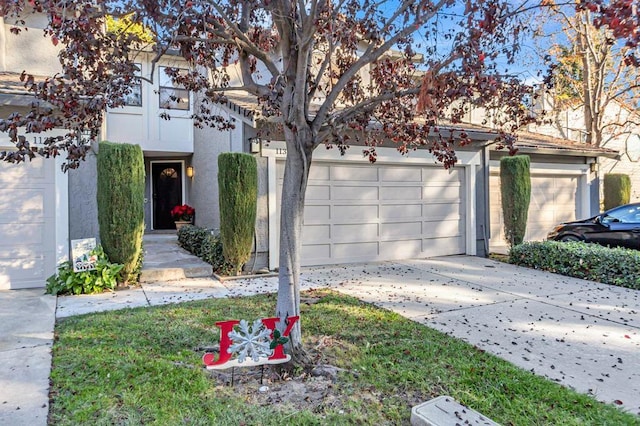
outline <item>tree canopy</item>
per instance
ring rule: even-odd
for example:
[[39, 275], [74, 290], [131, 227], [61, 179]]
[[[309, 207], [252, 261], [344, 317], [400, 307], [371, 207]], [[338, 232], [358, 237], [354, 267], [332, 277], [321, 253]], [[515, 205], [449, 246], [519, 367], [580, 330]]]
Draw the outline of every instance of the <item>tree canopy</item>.
[[[509, 110], [500, 124], [521, 122], [521, 85], [498, 72], [496, 59], [507, 65], [513, 60], [524, 28], [510, 2], [490, 1], [460, 3], [451, 1], [430, 2], [312, 1], [189, 1], [185, 2], [81, 1], [77, 2], [7, 0], [0, 2], [0, 12], [8, 21], [15, 19], [15, 32], [19, 32], [22, 16], [31, 13], [45, 13], [50, 20], [45, 32], [53, 43], [64, 46], [60, 55], [61, 73], [43, 81], [35, 81], [26, 71], [23, 81], [36, 97], [47, 102], [54, 109], [40, 108], [26, 115], [0, 121], [0, 129], [17, 138], [16, 127], [25, 126], [32, 132], [60, 127], [96, 134], [104, 109], [122, 106], [123, 96], [136, 81], [134, 58], [153, 36], [154, 61], [175, 50], [194, 65], [189, 75], [172, 75], [189, 89], [207, 94], [194, 117], [198, 124], [224, 127], [229, 124], [213, 113], [213, 104], [225, 101], [225, 92], [242, 90], [253, 94], [262, 106], [262, 116], [292, 129], [302, 119], [314, 135], [314, 143], [332, 143], [342, 149], [353, 143], [363, 143], [373, 148], [368, 152], [375, 160], [375, 146], [390, 138], [405, 152], [413, 146], [429, 146], [447, 166], [456, 162], [451, 140], [427, 138], [445, 117], [452, 123], [459, 122], [469, 105], [499, 104]], [[54, 156], [62, 149], [69, 150], [69, 166], [75, 167], [84, 150], [73, 138], [53, 141], [39, 152]], [[24, 140], [17, 151], [3, 155], [12, 162], [33, 154]], [[115, 16], [127, 31], [104, 31]], [[423, 94], [419, 118], [414, 103], [421, 79]], [[241, 81], [231, 81], [229, 67], [240, 70]]]

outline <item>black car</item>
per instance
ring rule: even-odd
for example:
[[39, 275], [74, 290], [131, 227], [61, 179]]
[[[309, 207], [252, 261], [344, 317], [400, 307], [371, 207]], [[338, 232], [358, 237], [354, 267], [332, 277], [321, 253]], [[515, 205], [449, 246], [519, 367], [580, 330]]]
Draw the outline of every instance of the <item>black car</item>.
[[563, 241], [583, 241], [613, 247], [615, 246], [636, 249], [640, 249], [640, 203], [634, 203], [621, 206], [615, 208], [588, 219], [564, 223], [555, 227], [553, 231], [548, 234], [548, 240]]

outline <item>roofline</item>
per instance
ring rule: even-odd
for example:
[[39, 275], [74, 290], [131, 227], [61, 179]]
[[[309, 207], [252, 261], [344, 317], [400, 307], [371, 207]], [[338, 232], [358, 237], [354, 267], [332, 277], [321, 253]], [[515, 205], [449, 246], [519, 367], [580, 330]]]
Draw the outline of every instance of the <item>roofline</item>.
[[596, 152], [587, 150], [573, 149], [566, 149], [560, 148], [556, 149], [550, 148], [538, 148], [527, 146], [519, 146], [517, 141], [515, 145], [519, 153], [538, 154], [561, 155], [585, 157], [604, 157], [612, 159], [619, 160], [621, 155], [617, 152]]

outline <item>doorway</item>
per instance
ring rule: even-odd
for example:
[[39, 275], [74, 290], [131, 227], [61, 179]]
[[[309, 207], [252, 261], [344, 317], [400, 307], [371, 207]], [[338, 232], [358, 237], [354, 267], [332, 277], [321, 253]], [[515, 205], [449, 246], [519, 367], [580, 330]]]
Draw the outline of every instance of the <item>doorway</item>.
[[170, 213], [174, 206], [183, 204], [183, 193], [182, 162], [151, 162], [152, 174], [153, 225], [153, 230], [175, 229], [174, 221]]

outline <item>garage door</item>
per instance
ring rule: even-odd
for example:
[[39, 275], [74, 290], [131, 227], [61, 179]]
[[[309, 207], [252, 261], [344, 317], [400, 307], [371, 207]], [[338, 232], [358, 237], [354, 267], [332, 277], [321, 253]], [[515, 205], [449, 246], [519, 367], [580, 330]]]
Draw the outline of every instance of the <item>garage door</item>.
[[0, 162], [0, 184], [2, 188], [0, 192], [0, 289], [14, 289], [38, 287], [44, 287], [46, 278], [55, 271], [55, 161], [36, 158], [33, 162], [17, 165]]
[[[442, 168], [417, 165], [393, 165], [314, 162], [311, 168], [306, 198], [301, 259], [302, 265], [317, 265], [400, 259], [465, 253], [465, 243], [464, 168], [457, 168], [447, 171]], [[284, 170], [284, 161], [277, 161], [278, 208]]]
[[[531, 180], [532, 188], [525, 241], [540, 241], [545, 239], [549, 231], [556, 225], [562, 222], [576, 220], [578, 183], [579, 177], [575, 175], [547, 174], [537, 174], [532, 171]], [[491, 234], [490, 247], [492, 251], [504, 251], [508, 245], [504, 237], [504, 227], [501, 203], [500, 182], [499, 172], [492, 171], [490, 179], [491, 221]]]

